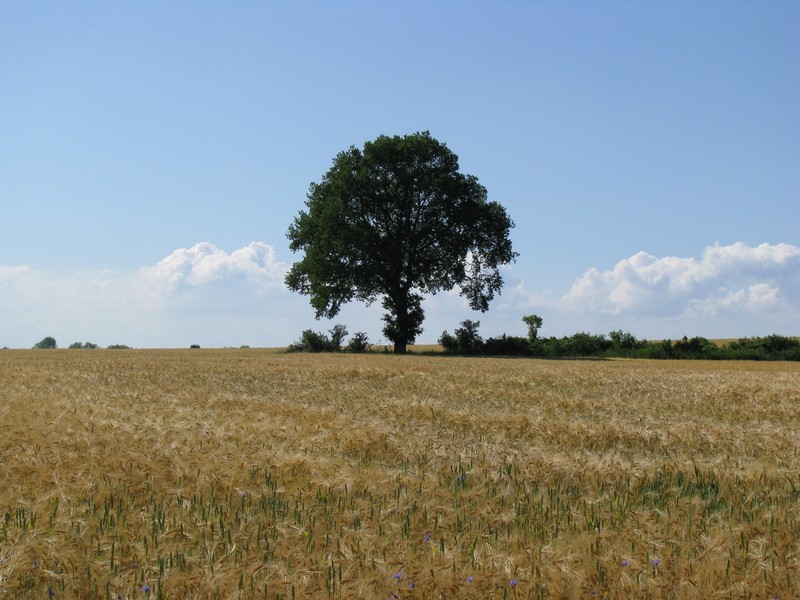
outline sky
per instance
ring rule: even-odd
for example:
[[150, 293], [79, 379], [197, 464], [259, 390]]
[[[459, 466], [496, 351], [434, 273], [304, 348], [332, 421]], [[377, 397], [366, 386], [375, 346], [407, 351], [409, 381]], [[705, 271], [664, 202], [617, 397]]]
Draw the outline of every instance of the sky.
[[316, 321], [307, 297], [289, 291], [282, 280], [298, 256], [289, 251], [286, 231], [305, 203], [309, 185], [321, 179], [337, 153], [380, 136], [428, 131], [458, 155], [461, 171], [476, 176], [516, 223], [510, 237], [520, 257], [503, 271], [505, 286], [486, 313], [472, 312], [456, 290], [427, 297], [421, 343], [431, 343], [466, 319], [479, 320], [481, 335], [526, 335], [522, 315], [542, 316], [542, 337], [623, 330], [650, 339], [800, 334], [800, 3], [789, 1], [564, 2], [441, 0], [297, 2], [120, 1], [0, 2], [0, 346], [27, 348], [49, 335], [63, 347], [77, 341], [147, 347], [286, 346], [307, 329], [326, 331], [339, 322], [384, 344], [380, 305], [349, 304], [336, 319]]

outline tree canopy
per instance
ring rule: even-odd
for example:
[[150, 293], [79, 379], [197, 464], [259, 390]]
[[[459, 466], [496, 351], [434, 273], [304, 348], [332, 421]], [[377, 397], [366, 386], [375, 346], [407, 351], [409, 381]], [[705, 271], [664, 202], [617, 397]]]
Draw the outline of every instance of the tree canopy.
[[56, 339], [51, 336], [47, 336], [33, 346], [34, 349], [53, 349], [57, 348], [57, 344]]
[[399, 354], [421, 333], [424, 314], [421, 304], [424, 295], [458, 287], [473, 309], [484, 311], [503, 284], [498, 267], [515, 259], [508, 233], [514, 224], [500, 203], [487, 201], [487, 191], [474, 176], [459, 173], [458, 157], [426, 131], [404, 136], [381, 136], [359, 149], [353, 146], [337, 155], [332, 166], [319, 183], [311, 183], [305, 210], [300, 212], [288, 230], [291, 251], [304, 251], [304, 257], [292, 266], [285, 280], [290, 289], [309, 296], [317, 318], [336, 316], [344, 303], [354, 300], [370, 303], [380, 298], [386, 311], [384, 333]]

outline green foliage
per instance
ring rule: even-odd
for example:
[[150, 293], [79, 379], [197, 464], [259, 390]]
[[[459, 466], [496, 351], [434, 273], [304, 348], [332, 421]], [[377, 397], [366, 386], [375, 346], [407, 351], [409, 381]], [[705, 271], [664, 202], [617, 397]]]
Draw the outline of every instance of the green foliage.
[[600, 356], [611, 347], [611, 343], [603, 334], [595, 335], [584, 332], [580, 332], [564, 339], [565, 356], [586, 357]]
[[478, 354], [482, 350], [483, 340], [478, 333], [479, 321], [464, 320], [459, 328], [454, 331], [460, 353], [467, 354]]
[[[340, 351], [345, 338], [348, 333], [346, 326], [342, 324], [336, 324], [329, 332], [330, 336], [324, 333], [315, 331], [308, 329], [302, 332], [300, 340], [293, 343], [286, 350], [290, 352], [335, 352]], [[360, 332], [355, 335], [366, 345], [363, 351], [368, 347], [367, 335]]]
[[492, 337], [485, 340], [482, 349], [482, 353], [486, 355], [499, 356], [529, 356], [533, 354], [533, 348], [530, 342], [529, 338], [508, 336], [504, 334], [499, 337]]
[[115, 349], [113, 350], [122, 349], [132, 349], [128, 346], [123, 344], [115, 344], [107, 346], [107, 349]]
[[447, 352], [458, 354], [471, 355], [483, 353], [483, 340], [478, 333], [479, 321], [464, 320], [459, 328], [455, 329], [454, 336], [445, 331], [439, 339], [439, 344], [443, 346]]
[[367, 334], [363, 332], [356, 332], [350, 340], [347, 347], [348, 351], [354, 353], [363, 353], [369, 351], [371, 347]]
[[51, 336], [47, 336], [33, 346], [34, 349], [53, 349], [57, 348], [57, 343], [55, 339]]
[[330, 352], [334, 351], [334, 346], [329, 337], [325, 334], [321, 332], [316, 332], [310, 329], [302, 331], [300, 340], [289, 345], [286, 351], [293, 352]]
[[695, 357], [700, 358], [717, 350], [717, 346], [707, 339], [703, 337], [694, 337], [689, 340], [685, 335], [681, 340], [674, 344], [675, 353], [685, 355], [688, 357]]
[[800, 360], [800, 339], [774, 334], [764, 337], [743, 338], [729, 344], [726, 349], [739, 354], [743, 357], [754, 359], [762, 358], [768, 360]]
[[628, 332], [624, 332], [621, 330], [618, 330], [610, 332], [609, 336], [611, 343], [611, 348], [617, 351], [623, 350], [634, 350], [642, 346], [642, 343], [632, 334]]
[[446, 353], [455, 354], [458, 352], [458, 343], [456, 338], [451, 334], [447, 331], [444, 331], [438, 340], [438, 342], [443, 348]]
[[724, 346], [719, 346], [704, 337], [683, 338], [678, 341], [651, 342], [637, 339], [633, 334], [619, 330], [610, 332], [608, 336], [581, 332], [560, 338], [540, 338], [537, 334], [543, 320], [535, 314], [522, 318], [529, 327], [528, 338], [506, 336], [482, 340], [477, 331], [480, 322], [464, 321], [454, 334], [444, 331], [438, 342], [448, 354], [476, 354], [496, 356], [535, 356], [544, 358], [587, 357], [612, 358], [616, 357], [658, 359], [762, 360], [800, 360], [800, 340], [775, 334], [765, 337], [744, 338]]
[[69, 349], [97, 349], [98, 345], [88, 341], [84, 343], [78, 342], [72, 343], [69, 347]]
[[543, 319], [538, 315], [534, 314], [521, 317], [523, 321], [528, 327], [528, 337], [529, 341], [533, 344], [537, 340], [538, 336], [538, 330], [542, 327]]
[[386, 310], [384, 333], [400, 354], [421, 333], [424, 314], [421, 303], [424, 294], [459, 287], [473, 309], [484, 311], [502, 285], [499, 267], [516, 259], [508, 236], [513, 223], [499, 203], [487, 201], [487, 191], [474, 176], [460, 174], [457, 155], [425, 132], [399, 137], [382, 136], [364, 144], [363, 150], [352, 147], [336, 155], [333, 165], [319, 183], [311, 183], [305, 211], [301, 211], [288, 230], [291, 251], [304, 251], [304, 257], [292, 266], [285, 280], [290, 289], [309, 296], [317, 317], [333, 318], [345, 303], [355, 300], [371, 303], [379, 299]]
[[645, 353], [647, 357], [654, 358], [677, 359], [725, 359], [736, 358], [727, 349], [719, 347], [709, 340], [703, 337], [694, 337], [690, 339], [685, 336], [680, 340], [674, 343], [670, 340], [665, 340], [659, 344], [653, 349]]
[[343, 344], [344, 340], [348, 333], [346, 326], [342, 324], [336, 324], [330, 331], [331, 337], [330, 341], [335, 350], [339, 350]]

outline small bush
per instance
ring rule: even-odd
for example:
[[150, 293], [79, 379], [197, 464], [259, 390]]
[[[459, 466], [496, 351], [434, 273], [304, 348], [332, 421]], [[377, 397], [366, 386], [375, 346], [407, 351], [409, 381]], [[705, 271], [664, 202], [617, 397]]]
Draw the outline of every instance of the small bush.
[[317, 332], [309, 329], [302, 332], [300, 340], [289, 345], [287, 349], [290, 352], [332, 352], [334, 349], [334, 345], [325, 333]]
[[354, 353], [363, 353], [368, 351], [371, 347], [367, 334], [363, 332], [356, 332], [350, 340], [347, 347], [348, 351]]

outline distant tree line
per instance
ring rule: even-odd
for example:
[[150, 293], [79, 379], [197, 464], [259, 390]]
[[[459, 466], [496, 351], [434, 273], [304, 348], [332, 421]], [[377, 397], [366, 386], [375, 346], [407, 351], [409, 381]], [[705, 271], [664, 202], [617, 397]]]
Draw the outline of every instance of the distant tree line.
[[464, 320], [452, 334], [445, 331], [438, 340], [445, 353], [463, 355], [522, 356], [552, 358], [587, 357], [608, 358], [747, 360], [800, 360], [800, 340], [775, 334], [764, 337], [743, 338], [720, 346], [703, 337], [683, 338], [677, 341], [666, 340], [659, 342], [637, 339], [633, 334], [619, 330], [611, 332], [607, 335], [582, 332], [563, 337], [539, 338], [538, 331], [542, 324], [542, 318], [536, 315], [522, 317], [529, 329], [527, 338], [504, 335], [483, 340], [478, 331], [479, 321]]
[[98, 345], [91, 342], [85, 342], [83, 343], [79, 342], [75, 342], [69, 346], [69, 349], [97, 349]]
[[[517, 356], [551, 358], [618, 358], [679, 359], [800, 361], [800, 339], [774, 334], [763, 337], [742, 338], [720, 345], [702, 337], [683, 338], [679, 340], [650, 341], [636, 338], [633, 334], [620, 330], [612, 331], [608, 335], [579, 332], [570, 336], [542, 338], [537, 333], [543, 321], [538, 315], [529, 315], [521, 318], [528, 327], [528, 337], [503, 335], [484, 339], [478, 332], [480, 321], [465, 320], [451, 333], [444, 331], [438, 341], [446, 354], [472, 356]], [[372, 347], [366, 333], [356, 332], [345, 345], [348, 330], [345, 325], [337, 324], [327, 334], [309, 329], [302, 332], [300, 339], [287, 346], [287, 352], [346, 352], [358, 353], [369, 352]], [[58, 347], [55, 339], [48, 335], [32, 347], [36, 349], [54, 349]], [[74, 342], [68, 349], [98, 349], [98, 345], [91, 342]], [[130, 349], [128, 345], [112, 344], [107, 349]]]
[[[51, 336], [47, 336], [33, 346], [34, 349], [54, 349], [58, 348], [57, 341]], [[88, 342], [75, 342], [69, 345], [67, 349], [98, 349], [99, 347], [96, 343]], [[119, 344], [112, 344], [107, 347], [107, 349], [130, 349], [130, 346]]]

